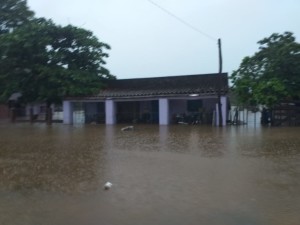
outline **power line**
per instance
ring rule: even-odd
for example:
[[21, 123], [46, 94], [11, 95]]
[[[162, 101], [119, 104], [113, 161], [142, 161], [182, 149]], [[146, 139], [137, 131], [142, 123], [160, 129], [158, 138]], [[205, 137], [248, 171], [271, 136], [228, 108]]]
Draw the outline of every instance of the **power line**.
[[164, 8], [158, 4], [154, 2], [151, 0], [146, 0], [163, 11], [174, 18], [188, 27], [199, 33], [204, 36], [214, 41], [218, 40], [217, 39], [206, 33], [200, 30], [194, 26], [177, 16], [175, 14]]

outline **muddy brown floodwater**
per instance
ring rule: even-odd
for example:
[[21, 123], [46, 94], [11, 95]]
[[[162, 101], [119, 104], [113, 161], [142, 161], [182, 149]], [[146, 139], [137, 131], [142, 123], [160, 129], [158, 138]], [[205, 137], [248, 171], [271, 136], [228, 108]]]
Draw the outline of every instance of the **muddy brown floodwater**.
[[[0, 123], [0, 224], [7, 225], [143, 225], [195, 225], [300, 225], [300, 128], [265, 128], [244, 126], [220, 128], [196, 126], [179, 126], [136, 125], [133, 131], [121, 132], [122, 126], [89, 125], [85, 126], [71, 126], [59, 124], [52, 125], [19, 123], [15, 124]], [[114, 185], [110, 189], [105, 191], [102, 186], [108, 181]]]

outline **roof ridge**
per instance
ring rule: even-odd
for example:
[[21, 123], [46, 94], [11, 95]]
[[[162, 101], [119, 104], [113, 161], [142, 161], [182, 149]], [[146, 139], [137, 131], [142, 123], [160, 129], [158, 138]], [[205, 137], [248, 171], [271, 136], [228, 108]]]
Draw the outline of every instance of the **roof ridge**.
[[[187, 77], [204, 76], [215, 76], [220, 75], [219, 73], [210, 73], [208, 74], [197, 74], [181, 75], [176, 75], [164, 76], [152, 77], [148, 77], [138, 78], [140, 77], [135, 78], [131, 78], [115, 79], [118, 80], [135, 80], [152, 79], [160, 79], [164, 78], [168, 79], [173, 78], [182, 78]], [[229, 76], [228, 75], [228, 73], [226, 72], [220, 74], [223, 75]]]

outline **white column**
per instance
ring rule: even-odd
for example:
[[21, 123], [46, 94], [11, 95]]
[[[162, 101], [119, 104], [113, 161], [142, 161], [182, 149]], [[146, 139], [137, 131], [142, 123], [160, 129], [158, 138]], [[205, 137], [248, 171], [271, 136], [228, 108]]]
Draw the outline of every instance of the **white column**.
[[116, 103], [112, 100], [106, 100], [105, 103], [105, 116], [106, 124], [108, 125], [112, 125], [116, 123]]
[[213, 125], [218, 126], [219, 126], [219, 112], [218, 103], [216, 103], [215, 114], [215, 124]]
[[163, 99], [159, 99], [159, 124], [162, 125], [168, 125], [169, 123], [169, 100], [165, 98], [161, 98]]
[[73, 106], [72, 102], [68, 101], [63, 101], [63, 123], [66, 124], [73, 124]]
[[221, 96], [221, 108], [222, 106], [221, 110], [222, 112], [223, 126], [226, 126], [227, 122], [227, 97], [225, 96]]
[[[221, 105], [222, 121], [222, 126], [226, 126], [227, 116], [227, 97], [225, 96], [221, 96], [220, 101], [221, 101]], [[216, 124], [214, 125], [219, 126], [219, 113], [218, 102], [216, 105], [216, 116], [215, 121], [216, 119]]]

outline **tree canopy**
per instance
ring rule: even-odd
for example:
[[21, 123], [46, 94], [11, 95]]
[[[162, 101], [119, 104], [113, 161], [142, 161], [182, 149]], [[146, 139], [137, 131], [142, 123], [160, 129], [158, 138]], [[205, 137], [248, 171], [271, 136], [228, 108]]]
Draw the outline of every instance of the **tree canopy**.
[[232, 88], [237, 97], [238, 103], [248, 106], [264, 105], [270, 107], [282, 101], [300, 99], [300, 44], [296, 42], [295, 38], [291, 32], [286, 32], [282, 34], [275, 33], [270, 36], [271, 37], [265, 38], [258, 42], [260, 46], [258, 51], [252, 56], [245, 57], [237, 70], [232, 73], [231, 78], [233, 86]]
[[0, 0], [0, 34], [6, 33], [10, 31], [15, 28], [22, 26], [25, 23], [29, 21], [33, 18], [34, 14], [27, 6], [27, 1], [23, 0]]
[[[1, 85], [0, 96], [4, 99], [15, 92], [21, 92], [24, 101], [28, 103], [38, 101], [44, 101], [50, 103], [61, 101], [64, 96], [79, 96], [93, 94], [97, 92], [105, 79], [114, 78], [104, 66], [105, 62], [104, 59], [109, 55], [104, 51], [110, 49], [109, 45], [99, 41], [97, 37], [90, 31], [70, 25], [66, 26], [57, 25], [50, 20], [42, 18], [32, 18], [21, 25], [14, 28], [12, 32], [6, 32], [0, 36], [0, 81]], [[5, 2], [17, 2], [24, 4], [25, 1], [9, 0]], [[26, 7], [22, 9], [26, 11]], [[12, 10], [11, 13], [16, 13]], [[16, 7], [9, 7], [12, 9]]]

